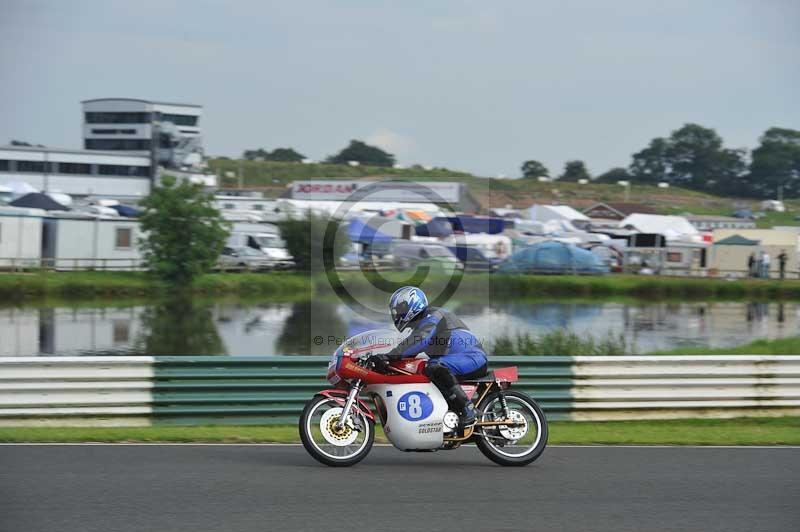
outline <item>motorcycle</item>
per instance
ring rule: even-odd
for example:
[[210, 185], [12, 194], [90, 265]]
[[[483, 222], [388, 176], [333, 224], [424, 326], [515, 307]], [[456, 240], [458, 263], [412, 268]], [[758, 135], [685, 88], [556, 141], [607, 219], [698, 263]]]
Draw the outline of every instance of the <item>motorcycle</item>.
[[499, 368], [489, 372], [486, 376], [461, 382], [461, 386], [478, 411], [477, 422], [465, 428], [459, 426], [459, 416], [451, 410], [438, 388], [423, 373], [426, 357], [391, 361], [387, 372], [379, 372], [367, 361], [371, 355], [388, 352], [394, 345], [384, 340], [389, 332], [369, 331], [350, 338], [341, 344], [333, 354], [328, 365], [327, 379], [335, 388], [320, 391], [306, 404], [299, 421], [299, 432], [304, 447], [313, 458], [329, 466], [352, 466], [365, 458], [374, 444], [376, 416], [361, 394], [370, 398], [386, 437], [393, 446], [404, 451], [420, 451], [453, 450], [472, 441], [486, 457], [498, 464], [506, 466], [523, 466], [535, 461], [545, 449], [548, 437], [547, 421], [541, 409], [533, 399], [524, 393], [510, 388], [518, 379], [517, 367]]

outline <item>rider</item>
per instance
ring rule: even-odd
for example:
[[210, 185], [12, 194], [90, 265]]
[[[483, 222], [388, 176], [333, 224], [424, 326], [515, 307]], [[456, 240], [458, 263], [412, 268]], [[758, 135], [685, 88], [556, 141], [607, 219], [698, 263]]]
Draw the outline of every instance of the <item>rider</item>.
[[456, 376], [465, 379], [481, 377], [487, 373], [487, 357], [480, 342], [462, 321], [447, 310], [429, 306], [427, 298], [421, 288], [406, 286], [395, 291], [388, 302], [395, 327], [401, 332], [410, 327], [413, 331], [388, 354], [373, 356], [376, 367], [384, 367], [387, 360], [413, 357], [424, 351], [429, 358], [423, 372], [441, 391], [451, 409], [459, 414], [462, 428], [474, 424], [476, 420], [475, 408], [458, 383]]

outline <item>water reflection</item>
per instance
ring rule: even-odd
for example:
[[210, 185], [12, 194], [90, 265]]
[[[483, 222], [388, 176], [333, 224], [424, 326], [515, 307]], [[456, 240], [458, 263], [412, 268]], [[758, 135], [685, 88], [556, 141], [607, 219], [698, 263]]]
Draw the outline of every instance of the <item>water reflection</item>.
[[[212, 355], [329, 354], [341, 338], [371, 329], [389, 326], [383, 313], [361, 316], [333, 298], [294, 302], [259, 301], [255, 302], [176, 299], [125, 307], [84, 307], [0, 308], [0, 356], [71, 355]], [[487, 345], [501, 334], [530, 333], [535, 334], [565, 327], [582, 334], [604, 335], [608, 332], [623, 333], [640, 353], [686, 346], [730, 347], [761, 338], [772, 338], [798, 335], [800, 303], [732, 302], [651, 303], [520, 301], [493, 301], [488, 304], [455, 300], [450, 305]]]
[[[339, 305], [334, 302], [316, 301], [309, 300], [293, 303], [291, 313], [285, 321], [283, 329], [276, 342], [276, 348], [278, 352], [286, 354], [310, 354], [329, 355], [339, 342], [329, 339], [341, 337], [347, 329], [347, 325], [342, 319], [338, 311]], [[319, 319], [322, 315], [326, 319]]]
[[134, 343], [134, 350], [140, 354], [155, 355], [209, 355], [228, 354], [215, 324], [211, 308], [208, 304], [199, 303], [190, 296], [176, 296], [167, 300], [145, 308], [140, 315], [141, 326], [139, 330], [139, 334]]

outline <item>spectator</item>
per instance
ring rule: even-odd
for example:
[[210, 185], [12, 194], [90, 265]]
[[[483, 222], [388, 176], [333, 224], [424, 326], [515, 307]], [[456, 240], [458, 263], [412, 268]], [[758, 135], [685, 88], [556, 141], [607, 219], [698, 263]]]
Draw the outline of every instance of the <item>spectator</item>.
[[785, 280], [785, 275], [786, 265], [788, 258], [788, 254], [787, 256], [786, 252], [783, 248], [777, 258], [779, 262], [779, 275], [781, 280]]
[[748, 277], [756, 277], [756, 260], [755, 253], [751, 253], [748, 258], [747, 263], [747, 267]]
[[761, 261], [762, 275], [763, 278], [768, 279], [770, 275], [769, 271], [770, 269], [770, 264], [771, 260], [770, 256], [766, 251], [762, 251]]

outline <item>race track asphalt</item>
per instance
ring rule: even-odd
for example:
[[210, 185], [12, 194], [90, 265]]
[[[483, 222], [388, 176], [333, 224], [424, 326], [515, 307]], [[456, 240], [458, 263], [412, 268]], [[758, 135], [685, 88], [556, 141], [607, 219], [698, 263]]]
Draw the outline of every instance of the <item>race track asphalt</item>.
[[65, 532], [372, 530], [614, 531], [656, 532], [661, 531], [800, 531], [800, 448], [592, 447], [551, 447], [536, 463], [524, 468], [501, 468], [482, 457], [474, 447], [439, 453], [402, 453], [389, 447], [376, 447], [360, 465], [345, 470], [318, 465], [298, 446], [205, 446], [79, 445], [71, 446], [0, 446], [0, 529], [4, 532], [60, 531]]

